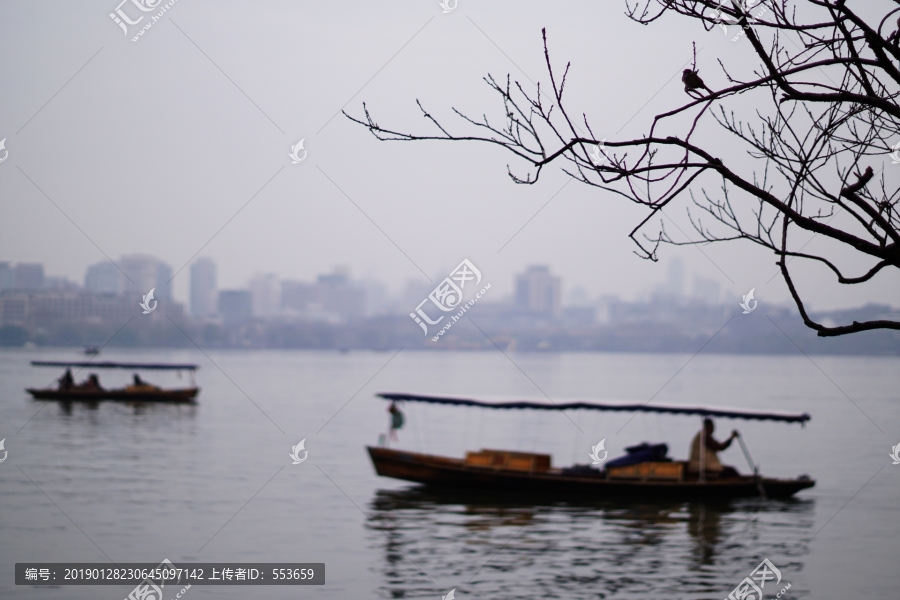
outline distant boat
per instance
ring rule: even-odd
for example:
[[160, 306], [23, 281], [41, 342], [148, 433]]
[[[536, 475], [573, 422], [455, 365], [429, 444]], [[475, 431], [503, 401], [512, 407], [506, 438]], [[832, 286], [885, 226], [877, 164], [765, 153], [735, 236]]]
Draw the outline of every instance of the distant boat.
[[128, 386], [124, 388], [95, 390], [83, 389], [58, 390], [50, 388], [42, 389], [26, 388], [27, 392], [31, 394], [35, 400], [55, 400], [67, 402], [95, 402], [105, 400], [174, 403], [194, 403], [200, 388], [160, 389], [131, 389], [136, 386]]
[[[684, 500], [717, 500], [744, 497], [788, 498], [800, 491], [814, 486], [816, 482], [804, 475], [791, 479], [764, 478], [759, 475], [756, 466], [753, 475], [707, 478], [697, 473], [688, 472], [687, 461], [676, 461], [666, 458], [601, 469], [582, 464], [567, 468], [552, 468], [550, 455], [498, 450], [467, 452], [464, 459], [417, 453], [383, 447], [371, 447], [366, 448], [378, 475], [424, 484], [437, 488], [478, 491], [483, 490], [509, 491], [519, 493], [548, 494], [561, 501], [585, 495], [598, 499], [626, 498]], [[551, 404], [530, 402], [489, 403], [476, 400], [405, 394], [377, 394], [382, 398], [394, 401], [411, 401], [502, 409], [572, 410], [581, 409], [689, 414], [710, 417], [805, 423], [810, 418], [808, 414], [765, 413], [696, 407], [600, 404], [581, 402]]]
[[83, 353], [86, 355], [94, 356], [100, 353], [100, 349], [96, 346], [87, 346], [83, 349]]
[[[135, 383], [121, 388], [106, 389], [96, 384], [84, 384], [76, 385], [73, 381], [65, 382], [65, 374], [60, 380], [59, 387], [38, 389], [34, 388], [25, 389], [35, 400], [56, 400], [66, 402], [96, 402], [105, 400], [122, 401], [170, 403], [194, 403], [200, 389], [196, 387], [164, 389], [145, 382], [135, 375]], [[194, 364], [131, 363], [101, 362], [67, 362], [31, 361], [32, 366], [102, 369], [124, 369], [133, 371], [148, 370], [188, 370], [193, 375], [198, 367]]]

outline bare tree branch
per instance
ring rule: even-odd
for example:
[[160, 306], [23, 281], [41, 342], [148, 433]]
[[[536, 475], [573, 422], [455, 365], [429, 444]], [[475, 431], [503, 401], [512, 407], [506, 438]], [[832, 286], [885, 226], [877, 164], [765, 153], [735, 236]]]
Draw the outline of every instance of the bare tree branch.
[[[415, 134], [377, 125], [364, 103], [362, 118], [344, 114], [381, 140], [404, 141], [439, 140], [484, 142], [510, 151], [525, 168], [506, 166], [514, 183], [536, 184], [544, 167], [562, 160], [562, 170], [578, 181], [615, 194], [647, 208], [647, 214], [629, 234], [640, 256], [655, 261], [660, 244], [682, 245], [748, 241], [771, 250], [805, 324], [824, 337], [875, 329], [900, 329], [900, 322], [873, 321], [828, 327], [811, 320], [787, 266], [789, 256], [804, 265], [824, 264], [842, 285], [862, 284], [900, 268], [900, 189], [886, 187], [883, 166], [900, 132], [900, 0], [635, 0], [626, 0], [626, 16], [642, 24], [652, 24], [668, 12], [698, 23], [707, 31], [717, 27], [736, 28], [759, 67], [743, 75], [718, 61], [728, 86], [710, 89], [698, 73], [696, 47], [691, 68], [683, 72], [687, 102], [654, 116], [647, 134], [635, 139], [598, 141], [584, 112], [577, 126], [563, 96], [572, 63], [567, 63], [559, 78], [551, 60], [546, 30], [542, 31], [544, 56], [551, 89], [546, 94], [538, 83], [532, 92], [507, 76], [504, 86], [489, 75], [483, 79], [500, 98], [504, 116], [497, 124], [452, 110], [470, 131], [457, 134], [417, 103], [423, 116], [436, 130], [431, 134]], [[688, 195], [700, 216], [686, 212], [699, 239], [672, 238], [661, 223], [655, 234], [647, 231], [661, 210]], [[838, 265], [854, 255], [869, 263], [861, 275], [847, 276]], [[743, 145], [748, 159], [728, 164], [717, 155], [727, 146]], [[811, 251], [793, 241], [802, 230], [820, 239], [823, 251]], [[712, 119], [728, 136], [702, 136], [700, 126]], [[738, 96], [752, 96], [755, 110], [742, 117]], [[885, 25], [895, 19], [898, 28], [886, 34]], [[718, 192], [706, 187], [718, 180]]]

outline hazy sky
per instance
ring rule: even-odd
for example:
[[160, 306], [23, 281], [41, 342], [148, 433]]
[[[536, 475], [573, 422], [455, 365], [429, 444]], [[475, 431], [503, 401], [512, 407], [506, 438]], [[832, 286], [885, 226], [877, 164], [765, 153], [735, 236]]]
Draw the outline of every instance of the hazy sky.
[[[749, 244], [661, 249], [662, 265], [637, 258], [627, 232], [645, 215], [639, 207], [573, 181], [553, 167], [536, 186], [514, 185], [506, 174], [506, 164], [525, 169], [503, 150], [477, 144], [380, 142], [338, 113], [342, 107], [359, 116], [364, 100], [380, 124], [430, 132], [415, 104], [416, 98], [460, 132], [449, 107], [501, 120], [500, 106], [481, 79], [486, 74], [547, 84], [539, 30], [547, 26], [554, 63], [573, 62], [567, 91], [572, 110], [587, 112], [597, 133], [611, 140], [645, 133], [652, 116], [686, 100], [679, 76], [697, 41], [700, 73], [713, 88], [724, 82], [716, 58], [745, 71], [755, 66], [748, 43], [673, 17], [646, 28], [626, 19], [623, 0], [565, 3], [460, 0], [455, 11], [443, 15], [437, 1], [328, 3], [287, 1], [261, 3], [179, 0], [135, 44], [130, 38], [149, 17], [125, 35], [109, 16], [117, 1], [97, 2], [5, 2], [0, 5], [0, 139], [6, 137], [7, 160], [0, 165], [0, 261], [43, 261], [47, 273], [82, 281], [87, 264], [137, 251], [157, 256], [179, 271], [198, 252], [218, 262], [220, 287], [242, 287], [255, 271], [271, 271], [285, 278], [310, 279], [338, 264], [350, 265], [354, 277], [382, 279], [396, 289], [408, 279], [442, 278], [465, 257], [473, 261], [501, 295], [510, 292], [513, 274], [530, 263], [547, 263], [569, 286], [582, 285], [591, 295], [614, 294], [631, 297], [665, 278], [665, 260], [680, 256], [687, 272], [718, 281], [735, 302], [753, 286], [760, 301], [787, 302], [786, 287], [776, 275], [775, 257]], [[900, 304], [900, 275], [887, 272], [867, 287], [837, 286], [826, 271], [816, 268], [797, 275], [813, 309], [855, 305], [870, 301]], [[289, 150], [304, 137], [307, 160], [291, 165]], [[889, 188], [898, 185], [900, 165], [882, 164]], [[186, 299], [188, 269], [175, 277], [175, 297]], [[668, 211], [685, 228], [684, 203]], [[130, 1], [121, 8], [134, 19], [140, 13]]]

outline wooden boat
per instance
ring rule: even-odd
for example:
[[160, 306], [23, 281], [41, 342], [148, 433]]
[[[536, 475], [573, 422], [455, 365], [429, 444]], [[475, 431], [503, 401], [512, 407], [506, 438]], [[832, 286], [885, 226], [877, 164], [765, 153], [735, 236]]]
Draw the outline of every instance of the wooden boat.
[[32, 395], [35, 400], [55, 400], [67, 402], [93, 402], [105, 400], [152, 402], [187, 403], [194, 402], [199, 391], [198, 387], [167, 389], [156, 388], [147, 385], [145, 389], [135, 389], [139, 386], [129, 386], [124, 388], [95, 390], [91, 389], [77, 389], [61, 390], [50, 388], [43, 389], [27, 388], [26, 391]]
[[[689, 472], [687, 461], [658, 460], [601, 469], [582, 464], [567, 468], [552, 468], [550, 455], [499, 450], [468, 452], [464, 458], [452, 458], [368, 445], [367, 450], [378, 475], [427, 485], [436, 488], [505, 491], [516, 493], [551, 494], [559, 500], [588, 496], [597, 499], [614, 499], [618, 498], [711, 501], [745, 497], [784, 499], [816, 484], [806, 475], [791, 479], [766, 478], [759, 475], [758, 467], [753, 464], [742, 438], [738, 437], [754, 474], [726, 477]], [[394, 401], [410, 401], [504, 409], [572, 410], [581, 409], [689, 414], [711, 417], [806, 423], [810, 418], [808, 414], [765, 413], [701, 407], [684, 407], [589, 403], [583, 402], [550, 404], [529, 402], [490, 403], [469, 399], [403, 394], [377, 394], [382, 398]]]
[[[465, 460], [371, 446], [367, 448], [378, 475], [439, 487], [466, 488], [503, 491], [558, 494], [560, 499], [579, 495], [602, 499], [631, 497], [676, 500], [715, 500], [761, 496], [760, 485], [766, 498], [781, 499], [788, 498], [799, 491], [813, 486], [815, 482], [808, 478], [786, 479], [758, 478], [754, 476], [702, 481], [695, 477], [643, 477], [638, 473], [633, 478], [597, 470], [595, 474], [585, 472], [577, 474], [560, 468], [533, 469], [474, 465]], [[527, 457], [526, 453], [505, 453], [518, 455], [523, 459]], [[685, 463], [661, 463], [683, 467]], [[481, 451], [486, 454], [492, 452], [502, 455], [502, 451]], [[532, 456], [549, 458], [548, 454]]]
[[[82, 402], [117, 401], [171, 403], [194, 403], [200, 389], [194, 385], [190, 387], [165, 389], [142, 382], [120, 388], [105, 389], [99, 386], [77, 385], [64, 386], [62, 382], [58, 388], [26, 388], [27, 392], [36, 400], [55, 400], [63, 402]], [[63, 367], [69, 369], [73, 367], [96, 369], [124, 369], [133, 371], [148, 370], [186, 370], [190, 372], [193, 380], [194, 373], [198, 367], [194, 364], [128, 363], [90, 361], [86, 362], [66, 362], [32, 361], [32, 366]], [[136, 382], [140, 379], [135, 375]]]

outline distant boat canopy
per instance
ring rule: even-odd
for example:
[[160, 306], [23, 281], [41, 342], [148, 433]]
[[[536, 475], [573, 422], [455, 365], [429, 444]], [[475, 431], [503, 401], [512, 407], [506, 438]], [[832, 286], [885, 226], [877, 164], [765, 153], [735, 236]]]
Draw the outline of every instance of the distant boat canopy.
[[489, 402], [463, 398], [397, 393], [378, 393], [378, 397], [393, 401], [403, 401], [462, 406], [470, 406], [495, 409], [527, 409], [560, 411], [567, 410], [591, 410], [693, 415], [709, 417], [767, 421], [775, 421], [791, 423], [798, 422], [804, 425], [812, 417], [807, 413], [791, 413], [743, 411], [724, 408], [706, 407], [684, 407], [642, 404], [619, 404], [580, 402], [548, 403], [525, 401]]
[[90, 361], [80, 362], [58, 361], [32, 361], [31, 366], [62, 367], [74, 367], [85, 368], [108, 369], [147, 370], [184, 370], [195, 371], [199, 366], [195, 364], [175, 364], [153, 363], [125, 363], [105, 361]]

